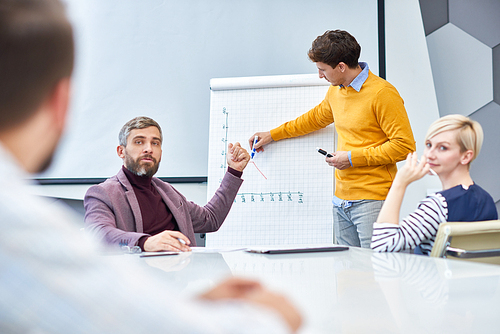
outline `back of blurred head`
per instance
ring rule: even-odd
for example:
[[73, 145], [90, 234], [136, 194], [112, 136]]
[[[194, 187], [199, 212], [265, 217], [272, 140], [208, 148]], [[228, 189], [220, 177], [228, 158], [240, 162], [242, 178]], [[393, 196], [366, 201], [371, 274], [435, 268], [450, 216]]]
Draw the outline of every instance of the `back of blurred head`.
[[[63, 131], [68, 104], [70, 80], [74, 59], [74, 49], [72, 28], [66, 17], [63, 5], [57, 0], [0, 0], [0, 141], [28, 172], [37, 172], [43, 170], [48, 164]], [[33, 145], [21, 155], [18, 151], [19, 147], [13, 142], [22, 135], [29, 136], [23, 140], [23, 145]], [[22, 155], [27, 154], [34, 154], [31, 158]]]

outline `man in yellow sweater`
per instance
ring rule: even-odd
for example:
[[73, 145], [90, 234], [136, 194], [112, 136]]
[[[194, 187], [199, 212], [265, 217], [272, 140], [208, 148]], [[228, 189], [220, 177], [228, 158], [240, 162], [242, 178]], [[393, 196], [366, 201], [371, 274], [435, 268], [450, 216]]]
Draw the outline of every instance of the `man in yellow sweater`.
[[334, 123], [338, 136], [337, 151], [326, 158], [326, 162], [335, 169], [335, 195], [333, 199], [334, 233], [338, 244], [369, 248], [374, 224], [397, 171], [396, 162], [404, 160], [409, 152], [415, 151], [415, 142], [403, 101], [396, 89], [388, 82], [372, 73], [366, 63], [358, 62], [361, 48], [354, 37], [344, 30], [326, 31], [314, 41], [308, 55], [317, 66], [320, 78], [325, 78], [331, 85], [323, 101], [308, 112], [268, 132], [257, 132], [248, 140], [252, 149], [254, 137], [259, 136], [255, 146], [258, 151], [263, 151], [263, 146], [273, 141], [305, 135]]

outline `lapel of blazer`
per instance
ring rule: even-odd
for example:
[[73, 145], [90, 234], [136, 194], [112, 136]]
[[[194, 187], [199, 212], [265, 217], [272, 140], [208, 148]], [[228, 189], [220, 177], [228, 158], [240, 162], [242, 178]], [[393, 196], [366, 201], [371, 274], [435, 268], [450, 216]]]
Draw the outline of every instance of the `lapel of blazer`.
[[[172, 197], [176, 199], [180, 197], [175, 193], [173, 195], [167, 186], [169, 185], [165, 182], [155, 178], [153, 178], [153, 184], [157, 190], [160, 194], [164, 202], [167, 206], [171, 212], [175, 219], [179, 228], [182, 232], [185, 226], [185, 220], [184, 216], [178, 208], [183, 205], [182, 201], [179, 203], [172, 201]], [[166, 184], [161, 188], [162, 183]]]
[[126, 197], [131, 209], [134, 216], [135, 222], [135, 226], [136, 232], [140, 233], [144, 233], [142, 215], [138, 201], [132, 186], [122, 169], [121, 168], [117, 176], [119, 181], [126, 189], [124, 193]]

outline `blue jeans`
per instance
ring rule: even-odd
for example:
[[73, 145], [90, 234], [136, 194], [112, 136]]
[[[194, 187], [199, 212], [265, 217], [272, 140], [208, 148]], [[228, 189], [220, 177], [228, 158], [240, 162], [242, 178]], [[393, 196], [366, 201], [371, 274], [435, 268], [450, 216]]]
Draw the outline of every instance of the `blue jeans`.
[[347, 201], [335, 198], [333, 207], [334, 227], [335, 237], [337, 244], [351, 246], [355, 246], [365, 248], [370, 248], [371, 241], [373, 230], [373, 223], [376, 222], [378, 215], [384, 202], [383, 200], [361, 200]]

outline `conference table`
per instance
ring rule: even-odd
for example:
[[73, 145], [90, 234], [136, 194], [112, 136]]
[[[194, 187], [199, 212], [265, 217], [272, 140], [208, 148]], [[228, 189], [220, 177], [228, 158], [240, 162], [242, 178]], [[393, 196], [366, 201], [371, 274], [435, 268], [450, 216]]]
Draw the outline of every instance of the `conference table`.
[[200, 248], [192, 252], [171, 256], [158, 256], [139, 259], [160, 272], [168, 281], [185, 294], [194, 296], [214, 286], [219, 282], [231, 276], [255, 278], [271, 289], [283, 293], [298, 306], [304, 317], [304, 324], [299, 333], [500, 333], [500, 266], [447, 259], [433, 258], [405, 253], [376, 253], [368, 249], [352, 247], [345, 251], [270, 255], [249, 253], [245, 250]]

